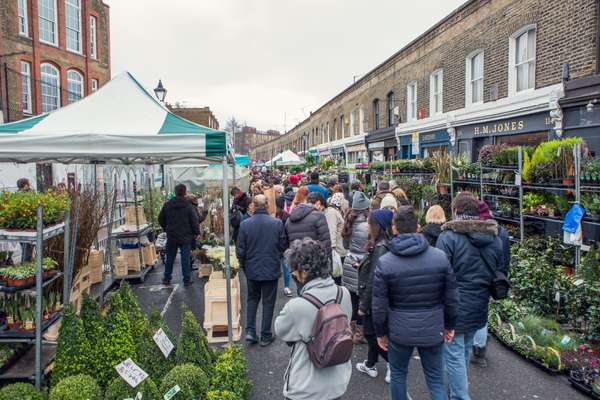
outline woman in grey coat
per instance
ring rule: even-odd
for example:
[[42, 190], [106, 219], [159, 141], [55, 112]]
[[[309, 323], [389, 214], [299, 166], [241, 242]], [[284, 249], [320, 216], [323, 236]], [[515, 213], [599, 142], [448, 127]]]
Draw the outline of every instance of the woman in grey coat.
[[348, 249], [349, 251], [344, 261], [343, 268], [342, 284], [349, 290], [352, 302], [353, 311], [351, 321], [353, 332], [358, 333], [355, 337], [355, 342], [361, 343], [365, 340], [356, 325], [361, 323], [358, 313], [359, 302], [358, 289], [358, 268], [366, 257], [368, 253], [366, 246], [368, 238], [368, 219], [370, 203], [367, 197], [361, 192], [355, 192], [352, 204], [352, 208], [346, 217], [344, 229], [342, 233], [345, 243], [344, 247]]

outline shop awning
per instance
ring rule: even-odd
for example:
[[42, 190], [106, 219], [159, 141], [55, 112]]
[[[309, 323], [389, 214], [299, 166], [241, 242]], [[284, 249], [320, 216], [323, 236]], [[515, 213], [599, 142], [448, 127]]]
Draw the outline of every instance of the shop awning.
[[222, 161], [223, 156], [227, 154], [226, 133], [191, 122], [175, 115], [160, 103], [127, 71], [117, 76], [96, 92], [75, 103], [51, 112], [16, 122], [0, 125], [0, 162], [55, 162], [67, 164], [76, 163], [81, 164], [94, 162], [116, 164], [164, 164], [168, 163], [199, 164]]

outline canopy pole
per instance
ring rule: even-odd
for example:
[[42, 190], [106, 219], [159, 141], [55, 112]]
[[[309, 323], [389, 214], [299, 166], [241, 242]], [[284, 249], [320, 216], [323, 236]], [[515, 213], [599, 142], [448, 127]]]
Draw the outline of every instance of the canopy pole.
[[227, 306], [228, 337], [228, 343], [233, 345], [232, 326], [232, 310], [231, 287], [230, 247], [230, 234], [229, 211], [228, 165], [227, 160], [227, 156], [224, 156], [223, 161], [223, 204], [224, 226], [224, 245], [225, 267], [226, 286]]

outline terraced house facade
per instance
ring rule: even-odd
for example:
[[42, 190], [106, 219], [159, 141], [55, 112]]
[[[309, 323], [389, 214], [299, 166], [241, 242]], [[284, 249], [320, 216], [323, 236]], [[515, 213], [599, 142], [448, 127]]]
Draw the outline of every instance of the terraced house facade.
[[299, 153], [309, 152], [316, 156], [343, 159], [349, 164], [389, 159], [424, 157], [436, 150], [459, 152], [474, 158], [481, 146], [491, 143], [529, 144], [550, 138], [577, 134], [586, 137], [593, 147], [600, 149], [600, 94], [598, 90], [598, 26], [600, 0], [470, 0], [321, 107], [286, 134], [255, 149], [251, 157], [256, 160], [267, 160], [284, 149], [291, 149]]

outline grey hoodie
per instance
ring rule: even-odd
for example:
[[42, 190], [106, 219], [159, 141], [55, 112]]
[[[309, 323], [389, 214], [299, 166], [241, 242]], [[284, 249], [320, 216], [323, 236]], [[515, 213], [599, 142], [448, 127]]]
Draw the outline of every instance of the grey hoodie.
[[[305, 342], [309, 340], [317, 312], [316, 307], [304, 299], [297, 297], [288, 302], [275, 320], [275, 333], [281, 340], [293, 344], [292, 354], [286, 371], [283, 394], [285, 398], [293, 400], [328, 400], [340, 398], [346, 391], [351, 375], [352, 367], [350, 359], [347, 363], [332, 367], [320, 369], [316, 368], [311, 361]], [[317, 278], [305, 284], [301, 293], [310, 293], [324, 303], [336, 298], [338, 287], [332, 278], [323, 279]], [[350, 320], [352, 312], [352, 305], [348, 289], [342, 288], [343, 292], [341, 304], [344, 311]]]

